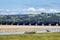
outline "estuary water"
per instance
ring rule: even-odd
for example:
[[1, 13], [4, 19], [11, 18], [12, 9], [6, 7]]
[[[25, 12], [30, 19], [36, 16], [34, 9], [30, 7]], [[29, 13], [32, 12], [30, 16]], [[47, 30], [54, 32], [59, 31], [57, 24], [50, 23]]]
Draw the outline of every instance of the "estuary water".
[[[24, 34], [26, 32], [0, 32], [0, 35], [4, 35], [13, 34]], [[46, 30], [40, 30], [35, 33], [44, 33], [48, 31]], [[56, 29], [58, 30], [47, 30], [50, 32], [60, 32], [60, 29]]]

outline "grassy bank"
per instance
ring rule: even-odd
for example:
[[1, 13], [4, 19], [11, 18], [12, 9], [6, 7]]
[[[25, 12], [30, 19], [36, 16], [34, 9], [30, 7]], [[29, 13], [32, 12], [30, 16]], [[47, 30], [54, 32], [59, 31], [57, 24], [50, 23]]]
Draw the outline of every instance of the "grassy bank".
[[10, 35], [0, 35], [0, 40], [60, 40], [60, 32], [56, 32], [54, 33], [46, 33], [34, 34], [15, 34], [13, 35], [14, 34]]

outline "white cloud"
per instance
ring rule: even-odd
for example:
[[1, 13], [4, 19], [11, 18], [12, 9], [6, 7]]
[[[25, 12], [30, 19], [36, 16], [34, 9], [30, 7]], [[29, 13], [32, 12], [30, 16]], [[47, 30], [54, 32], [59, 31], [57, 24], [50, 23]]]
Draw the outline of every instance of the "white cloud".
[[55, 13], [60, 12], [60, 10], [52, 9], [39, 8], [25, 8], [27, 9], [18, 10], [14, 10], [4, 9], [0, 9], [0, 16], [1, 14], [4, 15], [9, 15], [22, 14], [38, 14], [42, 12], [51, 13]]
[[41, 8], [26, 8], [28, 9], [24, 9], [24, 12], [28, 13], [32, 12], [30, 13], [38, 13], [39, 11], [39, 13], [43, 12], [50, 13], [55, 13], [60, 12], [60, 10], [53, 9], [49, 9]]
[[59, 12], [59, 11], [54, 9], [50, 9], [49, 12]]
[[26, 11], [36, 11], [36, 9], [34, 8], [29, 8], [25, 9], [22, 10]]
[[36, 11], [36, 9], [34, 8], [28, 8], [27, 11]]
[[42, 8], [39, 8], [38, 11], [42, 12], [46, 12], [46, 9]]
[[0, 9], [0, 15], [14, 15], [18, 13], [18, 11], [14, 10], [4, 9]]

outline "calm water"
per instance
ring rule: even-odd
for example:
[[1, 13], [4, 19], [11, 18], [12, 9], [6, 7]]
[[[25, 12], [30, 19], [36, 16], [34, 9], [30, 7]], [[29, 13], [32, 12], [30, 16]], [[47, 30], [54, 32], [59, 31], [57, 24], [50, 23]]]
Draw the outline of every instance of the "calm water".
[[[47, 32], [47, 30], [38, 30], [40, 31], [38, 31], [35, 33], [40, 33]], [[50, 32], [60, 32], [60, 29], [56, 30], [48, 30]]]
[[26, 32], [0, 32], [0, 35], [4, 35], [13, 34], [24, 34]]
[[[26, 32], [0, 32], [0, 35], [4, 35], [13, 34], [24, 34]], [[35, 33], [44, 33], [48, 31], [45, 30], [40, 30]], [[60, 29], [56, 30], [49, 30], [49, 32], [60, 32]]]

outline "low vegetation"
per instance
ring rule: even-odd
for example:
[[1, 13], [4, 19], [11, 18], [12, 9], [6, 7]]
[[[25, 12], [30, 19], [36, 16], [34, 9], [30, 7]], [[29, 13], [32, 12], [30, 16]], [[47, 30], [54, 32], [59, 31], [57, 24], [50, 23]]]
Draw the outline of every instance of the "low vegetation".
[[23, 34], [36, 34], [36, 32], [26, 32]]
[[0, 40], [60, 40], [60, 32], [56, 32], [58, 33], [55, 32], [53, 33], [46, 33], [34, 34], [17, 34], [5, 35], [0, 35]]

